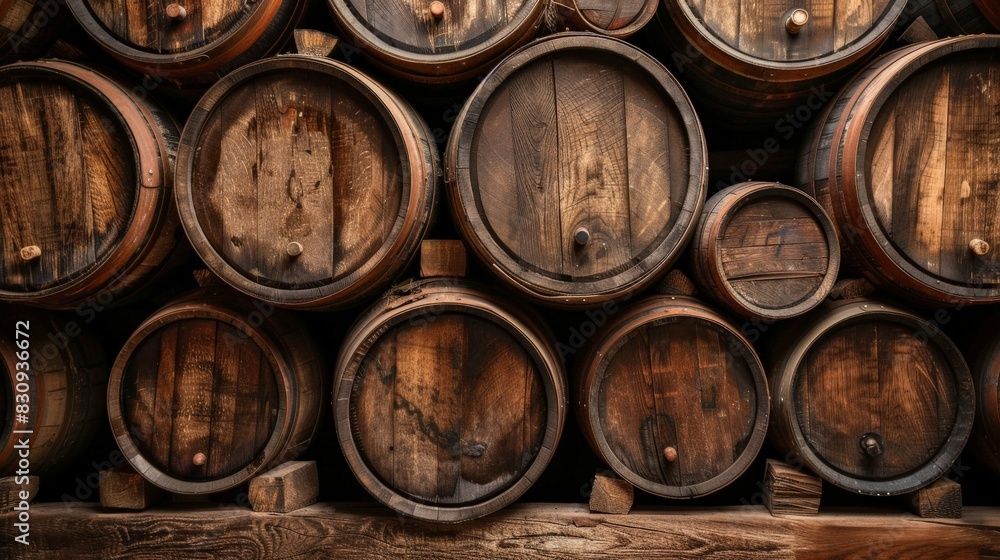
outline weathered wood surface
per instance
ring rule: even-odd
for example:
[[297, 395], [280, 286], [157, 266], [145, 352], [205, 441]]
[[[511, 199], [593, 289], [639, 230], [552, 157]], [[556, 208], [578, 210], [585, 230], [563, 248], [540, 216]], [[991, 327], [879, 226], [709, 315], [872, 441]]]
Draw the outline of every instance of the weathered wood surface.
[[231, 285], [256, 298], [291, 307], [331, 308], [352, 304], [387, 287], [415, 256], [433, 211], [439, 174], [437, 152], [424, 123], [409, 105], [366, 76], [340, 62], [291, 54], [252, 65], [226, 77], [203, 98], [186, 125], [178, 159], [177, 197], [181, 219], [196, 251], [213, 271]]
[[993, 0], [909, 0], [909, 5], [904, 16], [899, 21], [893, 34], [903, 36], [907, 27], [918, 18], [923, 20], [933, 31], [937, 38], [970, 34], [995, 33], [1000, 29], [1000, 6]]
[[556, 306], [590, 307], [654, 283], [669, 269], [690, 237], [706, 194], [705, 142], [690, 103], [675, 80], [650, 57], [622, 42], [589, 34], [564, 34], [537, 42], [502, 63], [471, 97], [458, 118], [446, 154], [451, 206], [459, 229], [475, 254], [501, 279], [539, 303]]
[[[23, 481], [18, 477], [6, 477], [0, 478], [0, 513], [4, 513], [12, 511], [16, 507], [23, 509], [22, 502], [26, 502], [30, 505], [36, 496], [40, 487], [40, 477], [36, 476], [26, 476]], [[23, 492], [27, 492], [27, 500], [23, 496]], [[24, 482], [24, 484], [18, 484], [18, 482]]]
[[763, 368], [748, 341], [727, 321], [696, 300], [683, 297], [656, 296], [645, 299], [618, 313], [594, 338], [576, 367], [577, 392], [575, 402], [577, 418], [590, 444], [614, 472], [642, 490], [665, 497], [682, 498], [698, 497], [721, 489], [745, 471], [763, 444], [768, 417], [768, 391]]
[[549, 25], [555, 32], [570, 29], [577, 31], [591, 31], [616, 38], [625, 39], [641, 31], [654, 17], [659, 6], [659, 0], [552, 0], [551, 5], [555, 10], [554, 24]]
[[352, 328], [338, 358], [334, 391], [334, 412], [338, 435], [349, 464], [365, 488], [379, 500], [405, 514], [425, 519], [452, 522], [485, 515], [511, 503], [530, 486], [550, 459], [561, 432], [565, 411], [565, 382], [560, 361], [539, 316], [511, 305], [509, 301], [454, 279], [418, 281], [398, 286], [370, 309]]
[[436, 240], [426, 239], [421, 243], [420, 256], [420, 274], [421, 278], [438, 277], [465, 277], [467, 270], [467, 251], [463, 242], [456, 240]]
[[101, 507], [106, 509], [143, 511], [151, 507], [165, 497], [164, 491], [154, 486], [128, 465], [122, 465], [111, 470], [102, 470], [99, 475], [99, 490]]
[[960, 519], [963, 514], [963, 505], [962, 488], [958, 483], [943, 477], [930, 485], [917, 491], [908, 497], [909, 504], [912, 512], [922, 518], [939, 518]]
[[610, 476], [599, 473], [595, 477], [589, 500], [589, 509], [591, 513], [628, 514], [631, 509], [634, 499], [634, 489], [631, 483], [612, 475]]
[[290, 461], [254, 478], [249, 485], [248, 498], [254, 511], [284, 513], [291, 512], [316, 503], [319, 493], [319, 480], [316, 461]]
[[[105, 514], [91, 504], [33, 505], [29, 546], [15, 545], [19, 558], [53, 560], [110, 560], [132, 558], [138, 553], [191, 558], [193, 549], [210, 556], [238, 556], [242, 558], [299, 558], [319, 555], [346, 559], [405, 556], [409, 558], [473, 558], [514, 560], [542, 558], [654, 558], [793, 558], [828, 559], [882, 557], [903, 560], [926, 558], [988, 558], [1000, 555], [1000, 512], [995, 508], [969, 508], [962, 520], [924, 520], [904, 512], [832, 512], [813, 517], [771, 517], [764, 508], [749, 506], [711, 510], [684, 508], [642, 509], [627, 516], [590, 514], [585, 504], [519, 504], [489, 517], [459, 526], [438, 526], [401, 518], [383, 507], [342, 504], [317, 504], [289, 514], [269, 514], [216, 506], [161, 509], [149, 513]], [[12, 544], [14, 531], [9, 514], [0, 517], [0, 540]]]
[[771, 515], [818, 515], [822, 494], [822, 479], [800, 468], [796, 469], [780, 461], [767, 459], [764, 478], [764, 503]]

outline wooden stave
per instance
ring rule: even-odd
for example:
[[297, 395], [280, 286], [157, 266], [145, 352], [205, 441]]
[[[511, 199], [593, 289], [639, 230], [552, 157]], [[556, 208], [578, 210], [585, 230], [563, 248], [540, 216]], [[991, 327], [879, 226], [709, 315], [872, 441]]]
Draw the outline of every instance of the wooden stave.
[[[533, 485], [553, 457], [565, 423], [567, 396], [565, 375], [553, 335], [544, 320], [532, 309], [514, 305], [501, 293], [465, 280], [432, 278], [405, 282], [396, 286], [370, 307], [357, 319], [344, 339], [336, 362], [332, 392], [333, 412], [338, 442], [349, 467], [362, 486], [382, 504], [405, 516], [440, 523], [458, 523], [489, 515], [511, 504]], [[351, 416], [351, 392], [358, 369], [367, 352], [392, 321], [413, 313], [424, 313], [439, 306], [445, 308], [451, 307], [482, 312], [482, 317], [494, 320], [510, 329], [515, 329], [522, 335], [521, 342], [530, 344], [529, 352], [539, 365], [545, 387], [547, 406], [547, 419], [543, 443], [531, 466], [516, 482], [486, 500], [461, 506], [436, 506], [423, 504], [403, 496], [381, 481], [367, 466], [353, 439]]]
[[[595, 454], [619, 476], [641, 490], [666, 498], [685, 499], [702, 497], [718, 491], [732, 483], [747, 470], [759, 453], [766, 438], [771, 409], [768, 382], [764, 367], [750, 341], [725, 318], [700, 301], [691, 296], [648, 296], [637, 302], [600, 329], [579, 360], [574, 363], [573, 384], [573, 406], [576, 420], [588, 444]], [[664, 485], [643, 478], [630, 470], [617, 458], [599, 429], [600, 422], [596, 415], [598, 408], [597, 373], [609, 351], [630, 332], [659, 319], [672, 317], [698, 319], [723, 329], [741, 343], [740, 348], [754, 377], [757, 399], [754, 427], [750, 440], [740, 457], [715, 478], [693, 485], [677, 487]]]
[[[181, 224], [193, 248], [210, 269], [230, 286], [251, 297], [259, 298], [285, 308], [315, 310], [333, 310], [355, 305], [380, 293], [400, 275], [415, 260], [420, 243], [436, 220], [439, 194], [439, 183], [442, 175], [440, 159], [431, 131], [425, 121], [404, 99], [361, 72], [337, 61], [305, 55], [283, 55], [249, 64], [228, 75], [212, 87], [198, 103], [188, 120], [178, 148], [175, 194]], [[267, 287], [251, 281], [232, 268], [218, 253], [202, 231], [193, 194], [194, 153], [211, 112], [220, 106], [233, 88], [268, 72], [289, 69], [312, 70], [323, 69], [351, 80], [376, 108], [392, 118], [388, 123], [398, 135], [397, 140], [409, 154], [409, 187], [407, 214], [400, 233], [388, 248], [380, 248], [381, 256], [374, 255], [362, 270], [353, 272], [345, 278], [321, 288], [293, 290]]]
[[[587, 33], [562, 33], [532, 42], [504, 60], [480, 83], [457, 117], [449, 137], [445, 155], [445, 184], [450, 215], [459, 233], [478, 260], [503, 284], [516, 290], [530, 301], [548, 307], [567, 310], [591, 308], [619, 298], [644, 291], [659, 282], [681, 255], [694, 235], [697, 219], [704, 204], [708, 188], [707, 147], [698, 118], [684, 90], [661, 64], [623, 41]], [[630, 269], [633, 277], [626, 282], [619, 282], [617, 277], [600, 280], [597, 289], [588, 293], [574, 293], [562, 287], [570, 284], [549, 281], [526, 269], [514, 270], [516, 263], [508, 259], [498, 259], [496, 255], [502, 251], [488, 235], [475, 231], [484, 227], [480, 224], [471, 224], [468, 217], [476, 214], [469, 170], [472, 143], [479, 122], [468, 125], [471, 113], [477, 119], [489, 101], [491, 95], [508, 77], [535, 60], [563, 49], [589, 49], [596, 43], [601, 51], [617, 55], [639, 64], [671, 94], [678, 95], [672, 101], [685, 102], [675, 105], [687, 128], [691, 159], [690, 165], [691, 177], [683, 207], [676, 222], [688, 224], [679, 230], [675, 229], [654, 253], [656, 259], [648, 259]], [[525, 273], [535, 278], [535, 282], [524, 279]], [[490, 247], [485, 246], [482, 239], [488, 239]]]
[[[308, 448], [318, 431], [325, 390], [325, 360], [304, 324], [290, 312], [273, 307], [270, 314], [264, 313], [250, 300], [233, 293], [225, 287], [209, 287], [197, 289], [174, 299], [143, 322], [126, 342], [112, 367], [107, 390], [108, 419], [117, 444], [128, 463], [151, 484], [176, 494], [201, 495], [219, 492], [236, 487], [282, 462], [295, 460]], [[277, 409], [279, 420], [265, 448], [249, 465], [229, 476], [214, 480], [190, 481], [173, 477], [159, 469], [143, 456], [131, 439], [131, 433], [123, 417], [121, 393], [124, 372], [134, 351], [145, 341], [145, 336], [170, 323], [192, 318], [197, 319], [209, 318], [225, 322], [251, 337], [278, 367], [274, 369], [281, 398]], [[252, 326], [254, 312], [264, 319], [259, 327]]]
[[[840, 245], [835, 227], [824, 209], [810, 196], [800, 190], [777, 183], [763, 182], [747, 182], [722, 190], [707, 201], [691, 248], [692, 271], [699, 283], [712, 299], [740, 317], [748, 318], [782, 320], [797, 317], [809, 312], [823, 302], [836, 282], [840, 266]], [[731, 288], [721, 269], [717, 244], [718, 236], [733, 214], [745, 204], [759, 198], [776, 195], [789, 198], [798, 202], [812, 212], [823, 228], [827, 236], [830, 259], [828, 271], [821, 285], [813, 295], [789, 308], [779, 309], [764, 308], [746, 301]]]
[[[12, 45], [11, 39], [0, 44], [0, 66], [22, 60], [31, 60], [43, 54], [57, 39], [69, 17], [64, 7], [57, 4], [58, 0], [34, 0], [32, 8], [25, 18], [15, 24], [19, 27], [17, 31], [9, 31], [20, 39], [19, 45]], [[0, 1], [0, 21], [4, 21], [14, 4], [14, 0]], [[55, 5], [55, 12], [51, 13], [47, 8]]]
[[74, 17], [92, 39], [121, 64], [144, 74], [167, 80], [181, 88], [202, 89], [245, 64], [275, 54], [290, 37], [304, 15], [307, 7], [307, 0], [270, 0], [265, 9], [257, 9], [244, 24], [230, 31], [217, 42], [177, 55], [161, 55], [140, 50], [129, 46], [106, 30], [90, 11], [87, 5], [88, 0], [65, 0]]
[[[933, 276], [916, 268], [897, 250], [893, 256], [886, 253], [893, 244], [880, 232], [876, 233], [866, 229], [876, 222], [870, 206], [863, 202], [868, 190], [862, 195], [856, 181], [857, 177], [864, 177], [865, 158], [858, 154], [859, 147], [866, 144], [874, 119], [869, 119], [906, 78], [929, 63], [962, 50], [1000, 46], [1000, 38], [988, 36], [965, 36], [909, 46], [885, 54], [856, 76], [828, 106], [824, 115], [817, 121], [812, 138], [805, 143], [798, 167], [798, 179], [800, 187], [819, 201], [838, 227], [843, 251], [853, 268], [878, 287], [888, 290], [916, 305], [924, 306], [989, 304], [1000, 301], [1000, 286], [975, 288], [936, 281]], [[855, 117], [857, 111], [866, 111], [864, 120]], [[844, 124], [843, 115], [850, 115], [851, 120]], [[849, 186], [845, 189], [838, 179], [846, 181]]]
[[116, 247], [103, 261], [92, 265], [89, 272], [53, 287], [33, 292], [0, 292], [0, 300], [58, 310], [75, 309], [98, 296], [108, 295], [113, 299], [107, 306], [116, 306], [137, 300], [157, 282], [187, 259], [188, 249], [182, 235], [172, 192], [174, 177], [173, 173], [180, 128], [170, 114], [154, 103], [134, 95], [119, 81], [76, 62], [52, 60], [34, 62], [15, 63], [0, 68], [0, 79], [19, 72], [68, 80], [80, 87], [85, 88], [106, 102], [108, 108], [119, 118], [122, 128], [131, 134], [129, 139], [136, 162], [136, 176], [140, 182], [144, 176], [147, 182], [137, 186], [138, 191], [129, 226]]
[[[56, 365], [39, 371], [32, 363], [29, 396], [29, 425], [20, 428], [35, 431], [29, 437], [31, 475], [46, 475], [64, 471], [89, 448], [104, 425], [106, 415], [105, 398], [108, 370], [103, 345], [86, 327], [70, 338], [66, 333], [69, 316], [46, 311], [0, 304], [0, 312], [9, 319], [5, 324], [5, 332], [0, 333], [0, 384], [6, 385], [0, 393], [6, 401], [3, 406], [8, 411], [4, 426], [0, 430], [0, 476], [11, 476], [16, 469], [17, 453], [13, 446], [23, 435], [11, 433], [14, 426], [14, 392], [17, 349], [6, 328], [13, 329], [15, 321], [25, 320], [30, 321], [31, 361], [36, 362], [41, 349], [51, 344], [58, 350], [57, 357], [45, 360]], [[68, 341], [63, 349], [53, 338], [58, 334], [66, 337]]]
[[[960, 455], [969, 439], [975, 414], [975, 399], [972, 376], [964, 359], [955, 344], [934, 325], [925, 321], [918, 316], [885, 300], [860, 298], [828, 302], [815, 313], [787, 324], [767, 335], [766, 360], [771, 393], [771, 413], [767, 439], [789, 462], [795, 461], [833, 485], [856, 494], [876, 496], [893, 496], [907, 494], [932, 483], [945, 474]], [[883, 480], [871, 480], [851, 476], [825, 464], [821, 458], [811, 450], [797, 426], [795, 410], [792, 397], [795, 368], [817, 340], [848, 321], [864, 315], [886, 318], [913, 326], [915, 332], [924, 333], [942, 352], [957, 371], [957, 416], [952, 432], [933, 460], [926, 463], [918, 470], [899, 477]]]
[[989, 336], [978, 336], [978, 344], [975, 350], [969, 353], [970, 364], [974, 381], [976, 398], [976, 415], [968, 445], [969, 449], [980, 462], [1000, 477], [1000, 399], [998, 395], [1000, 383], [1000, 340], [989, 327], [998, 324], [994, 321], [987, 321], [983, 333]]
[[654, 18], [659, 7], [659, 0], [646, 0], [641, 9], [627, 24], [616, 28], [611, 28], [599, 25], [591, 20], [579, 7], [579, 0], [551, 0], [552, 4], [559, 14], [562, 26], [577, 31], [588, 31], [615, 38], [626, 39], [639, 32]]

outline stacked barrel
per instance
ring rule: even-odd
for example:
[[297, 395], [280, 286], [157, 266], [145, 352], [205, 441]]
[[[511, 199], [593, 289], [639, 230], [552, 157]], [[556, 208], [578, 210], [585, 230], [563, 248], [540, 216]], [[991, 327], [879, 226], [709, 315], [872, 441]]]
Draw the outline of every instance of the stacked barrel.
[[[64, 468], [106, 427], [129, 464], [152, 484], [176, 494], [212, 494], [240, 487], [271, 468], [308, 454], [312, 443], [336, 441], [362, 488], [402, 515], [453, 523], [489, 514], [521, 498], [552, 462], [571, 415], [591, 448], [561, 452], [594, 455], [635, 488], [666, 498], [698, 498], [740, 480], [770, 441], [777, 450], [837, 486], [859, 494], [892, 495], [915, 491], [939, 479], [967, 446], [1000, 472], [1000, 342], [985, 337], [962, 352], [941, 328], [957, 307], [999, 304], [1000, 35], [964, 35], [997, 28], [1000, 14], [991, 2], [906, 0], [731, 2], [562, 0], [385, 2], [281, 0], [144, 2], [71, 0], [47, 16], [45, 1], [0, 4], [0, 260], [1, 335], [0, 472], [14, 471], [14, 431], [32, 429], [36, 459], [52, 473]], [[145, 309], [116, 347], [81, 329], [66, 329], [57, 311], [94, 309]], [[415, 278], [422, 242], [432, 237], [459, 237], [475, 260], [464, 279], [455, 271]], [[736, 144], [756, 163], [743, 179], [712, 182], [718, 147]], [[568, 356], [553, 328], [598, 309], [607, 317]], [[63, 24], [77, 30], [83, 60], [41, 58]], [[22, 322], [59, 345], [33, 359], [11, 333]], [[313, 328], [316, 316], [351, 327], [341, 337]], [[32, 394], [31, 416], [15, 415], [21, 392]], [[342, 39], [296, 26], [315, 19]], [[178, 295], [196, 269], [202, 287]], [[453, 106], [439, 119], [430, 108], [442, 99]], [[935, 40], [902, 45], [897, 38], [929, 35]]]

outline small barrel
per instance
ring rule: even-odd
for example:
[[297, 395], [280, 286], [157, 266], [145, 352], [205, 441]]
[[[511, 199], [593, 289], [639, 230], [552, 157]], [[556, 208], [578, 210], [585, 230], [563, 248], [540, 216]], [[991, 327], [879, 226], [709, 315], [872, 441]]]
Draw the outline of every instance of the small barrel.
[[64, 23], [68, 18], [68, 12], [61, 0], [0, 0], [0, 65], [22, 60], [31, 60], [44, 53], [55, 41], [64, 27]]
[[326, 0], [346, 42], [351, 45], [353, 52], [359, 52], [385, 71], [411, 81], [436, 84], [470, 80], [484, 75], [502, 58], [534, 37], [541, 25], [547, 4], [546, 0], [512, 0], [501, 2], [494, 0], [388, 0], [378, 5], [370, 5], [364, 0]]
[[870, 495], [898, 495], [916, 490], [940, 478], [959, 456], [969, 437], [974, 417], [973, 383], [969, 369], [957, 348], [935, 325], [887, 302], [857, 299], [828, 304], [809, 316], [769, 335], [769, 369], [772, 407], [769, 437], [776, 447], [834, 485], [856, 493]]
[[1000, 322], [994, 320], [986, 322], [981, 332], [985, 335], [980, 337], [979, 344], [970, 355], [970, 364], [975, 385], [976, 403], [976, 415], [969, 447], [979, 461], [1000, 477], [1000, 337], [996, 330]]
[[430, 521], [457, 522], [480, 517], [501, 509], [521, 496], [537, 479], [550, 461], [564, 425], [566, 396], [564, 374], [552, 336], [539, 316], [523, 306], [513, 305], [510, 299], [459, 280], [421, 280], [398, 285], [364, 314], [350, 330], [338, 359], [333, 390], [336, 430], [348, 464], [363, 486], [379, 501], [402, 514]]
[[170, 117], [155, 105], [111, 79], [76, 63], [52, 61], [13, 64], [0, 68], [0, 166], [0, 207], [5, 208], [0, 230], [0, 299], [51, 308], [70, 309], [99, 294], [102, 306], [124, 303], [187, 254], [173, 200], [172, 166], [179, 131]]
[[692, 245], [691, 258], [696, 279], [712, 298], [739, 316], [780, 320], [802, 315], [822, 303], [836, 282], [840, 261], [840, 248], [834, 225], [818, 203], [802, 191], [776, 183], [747, 182], [724, 189], [709, 199], [704, 208]]
[[440, 167], [437, 150], [426, 125], [407, 103], [365, 75], [344, 64], [324, 58], [297, 54], [266, 59], [239, 69], [213, 86], [197, 105], [185, 127], [178, 156], [176, 193], [181, 220], [193, 247], [210, 269], [227, 283], [250, 296], [287, 307], [326, 309], [346, 306], [382, 292], [411, 262], [433, 218]]
[[990, 87], [994, 80], [1000, 80], [1000, 36], [968, 36], [908, 46], [882, 57], [849, 84], [820, 120], [811, 142], [807, 142], [798, 168], [799, 186], [817, 198], [837, 224], [842, 247], [856, 270], [876, 285], [914, 303], [933, 306], [1000, 302], [1000, 226], [994, 219], [1000, 206], [995, 146], [1000, 142], [1000, 126], [995, 109], [1000, 103], [1000, 88]]
[[575, 391], [577, 420], [594, 451], [621, 477], [642, 490], [667, 498], [691, 498], [705, 495], [725, 487], [744, 472], [757, 455], [765, 439], [769, 409], [769, 395], [764, 370], [750, 342], [725, 319], [697, 300], [676, 296], [655, 296], [643, 300], [622, 311], [596, 335], [577, 366]]
[[1000, 4], [995, 0], [910, 0], [903, 16], [897, 23], [894, 35], [900, 35], [920, 17], [940, 38], [971, 34], [996, 33], [1000, 26]]
[[563, 307], [592, 307], [653, 285], [680, 256], [693, 234], [707, 191], [707, 158], [704, 136], [690, 102], [674, 78], [658, 62], [623, 41], [591, 34], [569, 33], [537, 41], [504, 61], [483, 81], [461, 111], [447, 146], [446, 163], [449, 200], [456, 225], [474, 253], [498, 278], [539, 304]]
[[550, 0], [558, 13], [558, 24], [578, 31], [590, 31], [617, 38], [624, 39], [634, 35], [650, 22], [656, 14], [660, 0]]
[[294, 460], [308, 448], [320, 418], [325, 371], [323, 360], [306, 327], [290, 313], [262, 302], [248, 300], [222, 287], [200, 289], [182, 296], [155, 313], [129, 338], [113, 366], [107, 393], [108, 410], [112, 431], [125, 458], [149, 482], [171, 492], [181, 494], [207, 494], [232, 488], [287, 460]]
[[210, 0], [166, 0], [155, 2], [131, 0], [65, 0], [79, 23], [96, 42], [123, 65], [150, 76], [149, 87], [157, 87], [161, 84], [174, 87], [204, 88], [238, 67], [276, 53], [291, 35], [307, 4], [307, 0], [256, 0], [252, 1]]
[[708, 114], [719, 114], [718, 124], [723, 126], [765, 123], [782, 135], [799, 127], [835, 93], [840, 82], [849, 78], [860, 64], [871, 58], [885, 41], [907, 4], [907, 0], [853, 0], [849, 1], [809, 0], [776, 3], [745, 0], [727, 2], [687, 0], [665, 0], [657, 18], [661, 27], [654, 40], [667, 42], [663, 60], [671, 60], [681, 76], [698, 92], [695, 98]]
[[[105, 423], [105, 400], [108, 370], [102, 345], [91, 333], [91, 329], [76, 315], [65, 315], [17, 306], [0, 305], [0, 315], [4, 318], [0, 332], [0, 416], [5, 422], [0, 428], [0, 476], [9, 476], [20, 470], [36, 475], [56, 473], [67, 468], [92, 445], [94, 437]], [[27, 453], [27, 469], [22, 462], [22, 453]]]

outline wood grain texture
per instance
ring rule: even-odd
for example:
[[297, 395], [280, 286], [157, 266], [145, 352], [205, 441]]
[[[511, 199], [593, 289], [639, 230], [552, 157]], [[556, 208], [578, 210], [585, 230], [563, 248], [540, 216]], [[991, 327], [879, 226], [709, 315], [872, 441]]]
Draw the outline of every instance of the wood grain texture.
[[[25, 509], [22, 502], [26, 502], [30, 505], [37, 495], [40, 485], [40, 477], [36, 476], [28, 476], [23, 480], [24, 484], [18, 484], [20, 478], [11, 476], [0, 478], [0, 513], [5, 513], [13, 511], [16, 506], [19, 510]], [[23, 499], [23, 492], [27, 492], [27, 500]]]
[[[519, 504], [487, 518], [456, 527], [413, 522], [380, 507], [343, 504], [317, 504], [289, 514], [265, 514], [236, 509], [166, 509], [147, 513], [108, 515], [87, 504], [51, 504], [32, 507], [32, 546], [19, 551], [25, 559], [114, 559], [134, 557], [135, 553], [190, 556], [192, 548], [218, 555], [238, 554], [245, 558], [290, 558], [319, 555], [361, 559], [405, 553], [412, 558], [441, 558], [451, 556], [518, 560], [534, 558], [602, 558], [610, 554], [620, 558], [646, 559], [653, 555], [683, 558], [830, 558], [881, 556], [902, 559], [991, 557], [1000, 553], [995, 531], [1000, 525], [996, 508], [969, 508], [962, 520], [923, 520], [908, 513], [839, 512], [812, 517], [772, 518], [764, 508], [748, 506], [709, 511], [689, 508], [642, 509], [627, 516], [590, 514], [584, 504]], [[0, 526], [0, 537], [11, 543], [15, 529], [6, 519]]]
[[914, 493], [908, 497], [911, 511], [922, 518], [949, 519], [961, 519], [963, 510], [962, 488], [959, 484], [949, 479], [942, 477], [930, 485]]
[[290, 461], [254, 478], [250, 483], [248, 495], [253, 511], [260, 512], [288, 513], [316, 503], [319, 492], [319, 478], [315, 461]]
[[631, 509], [634, 498], [634, 488], [629, 482], [613, 476], [606, 476], [598, 473], [595, 477], [589, 500], [589, 509], [591, 513], [627, 514]]
[[640, 32], [655, 16], [659, 5], [659, 1], [645, 0], [552, 0], [550, 11], [555, 14], [551, 18], [552, 22], [547, 18], [547, 26], [552, 30], [558, 31], [562, 30], [589, 31], [616, 38], [625, 39]]
[[421, 242], [420, 257], [420, 276], [423, 278], [443, 276], [452, 277], [465, 277], [467, 270], [467, 251], [463, 243], [457, 240], [436, 240], [426, 239]]
[[164, 497], [164, 492], [151, 484], [129, 466], [125, 465], [111, 470], [100, 470], [99, 489], [101, 507], [105, 509], [142, 511], [150, 508]]
[[818, 515], [822, 494], [822, 479], [800, 469], [795, 469], [780, 461], [767, 459], [764, 479], [764, 503], [771, 515]]
[[920, 18], [931, 28], [938, 38], [985, 33], [996, 33], [1000, 28], [1000, 9], [993, 0], [910, 0], [906, 17], [901, 18], [892, 35], [901, 35], [910, 22]]
[[265, 10], [270, 1], [245, 3], [238, 0], [184, 0], [178, 3], [186, 10], [186, 17], [179, 21], [169, 18], [166, 9], [168, 2], [147, 2], [135, 0], [85, 0], [84, 4], [102, 26], [129, 46], [156, 53], [172, 54], [189, 51], [219, 41], [222, 36], [244, 25], [255, 10]]

